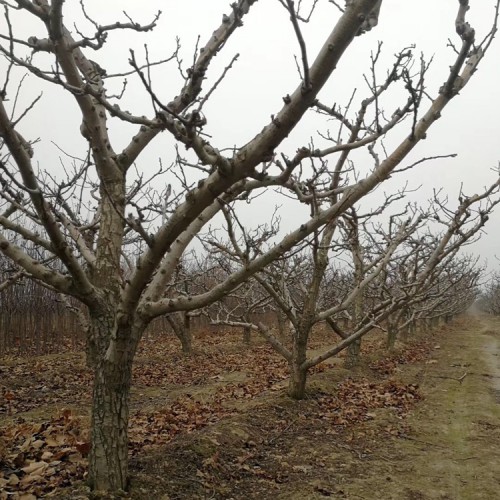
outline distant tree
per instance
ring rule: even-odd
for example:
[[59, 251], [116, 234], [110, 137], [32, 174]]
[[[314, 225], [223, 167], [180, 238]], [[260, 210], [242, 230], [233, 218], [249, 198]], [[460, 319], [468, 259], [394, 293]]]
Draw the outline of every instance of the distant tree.
[[[254, 275], [252, 279], [261, 285], [262, 289], [290, 321], [289, 339], [279, 339], [266, 324], [228, 312], [227, 316], [217, 322], [258, 331], [287, 361], [290, 368], [289, 394], [296, 399], [304, 398], [308, 371], [313, 367], [347, 349], [346, 364], [349, 369], [358, 363], [361, 338], [375, 328], [388, 328], [389, 347], [393, 346], [399, 328], [411, 329], [419, 318], [443, 318], [447, 321], [470, 305], [481, 270], [474, 259], [460, 258], [457, 254], [461, 247], [473, 241], [488, 219], [488, 214], [500, 201], [498, 197], [490, 201], [490, 195], [498, 192], [496, 184], [479, 195], [463, 199], [456, 211], [450, 213], [441, 206], [441, 218], [447, 221], [447, 230], [438, 235], [418, 233], [420, 228], [431, 221], [429, 214], [416, 214], [406, 210], [389, 218], [388, 229], [381, 224], [374, 227], [367, 224], [372, 215], [382, 212], [390, 203], [390, 198], [376, 211], [359, 215], [353, 207], [334, 222], [338, 227], [336, 240], [325, 230], [319, 239], [311, 241], [299, 254], [291, 255], [281, 263], [273, 263]], [[228, 232], [230, 236], [228, 243], [214, 242], [214, 246], [228, 258], [239, 261], [244, 266], [252, 249], [248, 247], [249, 238], [240, 224], [242, 235], [236, 238], [233, 224], [229, 223]], [[335, 293], [328, 292], [327, 261], [346, 260], [341, 251], [342, 247], [351, 257], [350, 279]], [[320, 352], [308, 353], [309, 342], [313, 327], [324, 320], [340, 338], [338, 342], [332, 341]], [[340, 326], [338, 319], [346, 314], [349, 320], [348, 327]]]
[[480, 309], [488, 313], [495, 315], [500, 315], [500, 273], [496, 272], [490, 277], [484, 288], [481, 293], [478, 301], [478, 305]]
[[[57, 292], [75, 298], [88, 309], [87, 356], [94, 373], [89, 481], [95, 492], [117, 492], [129, 488], [127, 434], [132, 362], [145, 328], [155, 317], [203, 308], [225, 296], [243, 282], [325, 227], [326, 235], [336, 220], [388, 177], [423, 138], [449, 102], [464, 89], [490, 45], [497, 27], [495, 13], [492, 31], [477, 44], [474, 30], [465, 20], [469, 1], [459, 0], [456, 29], [460, 42], [444, 83], [424, 113], [418, 113], [428, 92], [423, 83], [426, 64], [413, 74], [411, 49], [401, 52], [387, 82], [397, 81], [408, 91], [406, 101], [381, 123], [377, 115], [352, 121], [318, 100], [318, 95], [357, 36], [376, 26], [382, 0], [349, 0], [339, 14], [332, 12], [332, 28], [317, 56], [311, 62], [300, 26], [308, 18], [297, 11], [302, 2], [281, 1], [293, 26], [300, 50], [301, 81], [283, 97], [281, 109], [275, 109], [270, 122], [243, 146], [212, 144], [203, 130], [211, 116], [205, 116], [205, 105], [233, 65], [232, 61], [218, 78], [208, 74], [213, 60], [239, 28], [257, 0], [236, 0], [206, 43], [198, 47], [191, 66], [182, 75], [185, 83], [171, 100], [165, 101], [158, 90], [163, 84], [151, 78], [155, 65], [173, 60], [183, 70], [177, 50], [164, 61], [151, 61], [147, 52], [143, 63], [131, 51], [130, 68], [117, 75], [91, 59], [118, 31], [147, 32], [157, 27], [159, 13], [150, 24], [142, 25], [130, 18], [104, 26], [89, 17], [81, 0], [82, 14], [94, 33], [65, 24], [64, 0], [0, 0], [4, 13], [0, 50], [7, 61], [0, 90], [1, 181], [0, 250], [12, 263], [13, 272], [21, 272]], [[203, 227], [225, 207], [236, 201], [247, 202], [253, 193], [274, 187], [283, 189], [300, 202], [313, 204], [310, 218], [262, 252], [258, 253], [206, 292], [187, 294], [175, 283], [179, 262]], [[81, 125], [69, 133], [84, 137], [89, 150], [73, 158], [65, 180], [56, 180], [38, 151], [37, 140], [23, 134], [23, 122], [40, 97], [19, 112], [20, 74], [24, 70], [74, 97], [75, 110], [58, 108], [58, 102], [49, 102], [40, 134], [55, 120], [63, 120], [72, 113], [80, 113]], [[324, 181], [329, 175], [328, 156], [346, 157], [355, 149], [373, 144], [406, 116], [412, 117], [409, 133], [394, 150], [381, 159], [373, 152], [374, 166], [368, 175], [342, 181], [342, 169], [330, 169], [336, 180], [332, 186]], [[332, 146], [319, 150], [310, 145], [299, 147], [294, 155], [279, 154], [280, 145], [311, 108], [337, 120], [352, 133], [346, 144], [331, 137]], [[190, 151], [185, 159], [179, 152], [173, 166], [147, 175], [139, 163], [149, 144], [158, 140], [164, 131]], [[137, 98], [114, 90], [112, 82], [127, 75], [140, 81], [152, 107], [137, 114], [125, 111]], [[11, 235], [15, 234], [50, 254], [50, 263], [26, 254]], [[118, 122], [137, 129], [122, 148], [111, 136]], [[44, 28], [44, 37], [21, 37], [18, 26], [30, 26], [31, 19]], [[377, 95], [385, 89], [373, 81], [371, 102], [378, 108]], [[37, 229], [22, 224], [27, 217]], [[254, 69], [248, 80], [255, 79], [259, 69]], [[396, 20], [402, 27], [409, 19]]]

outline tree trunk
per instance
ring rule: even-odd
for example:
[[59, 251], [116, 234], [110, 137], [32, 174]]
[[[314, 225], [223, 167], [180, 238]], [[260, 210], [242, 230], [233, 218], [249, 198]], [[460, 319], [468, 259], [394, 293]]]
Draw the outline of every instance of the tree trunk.
[[182, 350], [184, 354], [188, 355], [192, 354], [192, 337], [190, 323], [190, 319], [189, 315], [185, 313], [183, 318], [179, 317], [180, 313], [177, 313], [167, 316], [167, 320], [173, 329], [174, 333], [181, 342]]
[[303, 364], [306, 360], [308, 332], [302, 332], [302, 334], [296, 331], [293, 331], [294, 338], [294, 342], [292, 350], [292, 359], [289, 364], [290, 368], [290, 375], [289, 388], [288, 392], [290, 397], [300, 400], [304, 398], [306, 385], [307, 373], [307, 369], [303, 369]]
[[249, 326], [245, 326], [243, 329], [243, 340], [246, 345], [249, 345], [251, 342], [251, 327]]
[[91, 430], [91, 450], [89, 458], [89, 483], [91, 488], [96, 494], [112, 492], [127, 491], [129, 485], [128, 470], [128, 434], [129, 400], [131, 381], [131, 362], [115, 364], [103, 359], [95, 369]]
[[182, 346], [182, 352], [188, 356], [193, 355], [193, 334], [191, 328], [191, 316], [186, 312], [184, 312], [184, 329], [185, 345], [181, 340]]
[[416, 323], [414, 320], [412, 320], [409, 325], [408, 330], [409, 335], [412, 337], [414, 337], [415, 336], [417, 332]]
[[387, 334], [387, 343], [386, 345], [387, 349], [392, 350], [394, 349], [397, 336], [397, 326], [389, 323], [388, 325]]
[[284, 314], [280, 311], [278, 311], [277, 314], [278, 330], [279, 334], [279, 338], [282, 340], [286, 339], [286, 318]]
[[91, 317], [90, 329], [97, 348], [94, 364], [94, 380], [91, 427], [91, 447], [89, 459], [89, 485], [96, 495], [123, 492], [127, 490], [129, 484], [128, 471], [128, 433], [129, 401], [132, 372], [132, 365], [136, 347], [145, 326], [136, 326], [134, 330], [130, 324], [118, 327], [115, 315], [111, 310], [99, 316]]
[[[364, 249], [360, 242], [359, 231], [359, 223], [357, 215], [354, 211], [353, 216], [349, 223], [349, 243], [351, 247], [351, 251], [354, 265], [354, 284], [361, 288], [354, 300], [353, 321], [353, 325], [359, 325], [362, 318], [365, 304], [364, 293], [360, 285], [365, 277]], [[359, 364], [359, 360], [361, 347], [361, 337], [349, 345], [347, 349], [346, 357], [344, 366], [348, 369], [353, 368]]]
[[291, 398], [299, 400], [304, 398], [305, 394], [307, 375], [307, 370], [301, 368], [301, 366], [294, 362], [290, 364], [290, 370], [291, 374], [289, 384], [289, 388], [288, 393]]
[[182, 351], [186, 356], [188, 356], [192, 354], [192, 336], [190, 330], [184, 330], [181, 335], [178, 336], [179, 339], [181, 343]]
[[359, 364], [359, 358], [361, 347], [361, 337], [350, 344], [347, 349], [345, 361], [344, 365], [346, 369], [351, 369]]

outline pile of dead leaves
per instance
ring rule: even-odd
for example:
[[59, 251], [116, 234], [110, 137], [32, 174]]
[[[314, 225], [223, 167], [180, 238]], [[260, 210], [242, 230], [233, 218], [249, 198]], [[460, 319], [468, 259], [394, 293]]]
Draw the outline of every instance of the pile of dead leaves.
[[129, 443], [131, 453], [135, 455], [144, 449], [161, 446], [168, 442], [175, 436], [181, 433], [190, 433], [214, 423], [232, 413], [216, 402], [206, 403], [196, 400], [188, 395], [180, 397], [161, 410], [151, 412], [139, 411], [130, 418]]
[[148, 387], [154, 387], [163, 384], [190, 386], [198, 386], [206, 383], [223, 373], [245, 372], [248, 377], [268, 381], [263, 385], [268, 386], [288, 376], [288, 369], [286, 361], [277, 354], [270, 345], [266, 344], [253, 345], [247, 348], [242, 347], [241, 342], [229, 336], [226, 346], [218, 344], [202, 346], [192, 357], [187, 357], [178, 353], [178, 349], [165, 349], [165, 344], [158, 343], [154, 345], [147, 343], [142, 349], [134, 368], [134, 383]]
[[[27, 500], [48, 496], [58, 488], [68, 486], [75, 481], [83, 478], [87, 467], [87, 462], [85, 458], [89, 451], [88, 434], [83, 430], [81, 420], [77, 417], [73, 416], [69, 410], [64, 410], [61, 415], [45, 423], [37, 424], [25, 422], [21, 419], [16, 423], [0, 429], [0, 499], [17, 498]], [[13, 498], [14, 493], [18, 494]]]
[[395, 373], [400, 365], [416, 363], [425, 359], [428, 357], [429, 353], [433, 347], [433, 344], [429, 341], [422, 341], [417, 343], [412, 344], [399, 352], [375, 361], [369, 365], [371, 369], [382, 375], [389, 375]]
[[331, 431], [335, 433], [335, 426], [345, 426], [372, 419], [374, 417], [373, 410], [387, 408], [394, 410], [400, 416], [404, 416], [422, 397], [416, 384], [405, 384], [392, 380], [376, 383], [363, 379], [359, 380], [347, 379], [339, 385], [338, 391], [333, 395], [320, 395], [317, 400], [318, 406], [318, 415], [322, 420], [326, 420], [333, 426]]
[[62, 356], [47, 356], [26, 360], [7, 360], [8, 363], [0, 364], [0, 379], [2, 383], [0, 387], [0, 414], [13, 415], [35, 409], [48, 404], [65, 407], [75, 404], [90, 403], [90, 391], [92, 376], [89, 369], [84, 365], [83, 356], [73, 353]]

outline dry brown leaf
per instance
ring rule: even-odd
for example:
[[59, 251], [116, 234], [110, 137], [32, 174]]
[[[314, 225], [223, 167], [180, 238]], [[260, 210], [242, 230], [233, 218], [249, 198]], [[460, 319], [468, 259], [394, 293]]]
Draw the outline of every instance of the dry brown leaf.
[[52, 447], [58, 447], [64, 445], [67, 441], [67, 437], [63, 434], [55, 434], [57, 435], [50, 436], [46, 438], [46, 442], [47, 446]]
[[45, 470], [49, 465], [48, 463], [44, 461], [39, 461], [41, 462], [34, 462], [25, 467], [22, 468], [23, 472], [27, 474], [39, 473], [41, 471]]
[[42, 440], [38, 439], [32, 443], [32, 445], [35, 449], [39, 449], [46, 443]]
[[18, 483], [19, 485], [20, 480], [17, 475], [13, 474], [12, 473], [9, 477], [9, 480], [5, 483], [10, 486], [16, 486]]

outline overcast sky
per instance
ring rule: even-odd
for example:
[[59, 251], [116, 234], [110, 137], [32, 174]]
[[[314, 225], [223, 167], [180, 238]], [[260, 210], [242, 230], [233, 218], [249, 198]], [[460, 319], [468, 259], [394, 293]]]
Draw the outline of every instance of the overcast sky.
[[[244, 27], [238, 29], [210, 67], [207, 86], [216, 80], [235, 54], [240, 53], [239, 59], [206, 106], [207, 131], [212, 137], [211, 143], [220, 149], [245, 144], [268, 123], [270, 116], [281, 108], [283, 96], [293, 91], [299, 83], [294, 57], [300, 53], [288, 15], [277, 0], [260, 0], [245, 18]], [[391, 180], [369, 199], [374, 205], [384, 191], [391, 192], [407, 181], [411, 187], [423, 186], [410, 197], [425, 203], [436, 187], [455, 201], [462, 182], [466, 194], [472, 194], [495, 180], [496, 174], [492, 170], [500, 159], [498, 114], [500, 110], [500, 42], [495, 40], [493, 46], [470, 83], [452, 103], [405, 164], [422, 157], [458, 153], [457, 158], [424, 164]], [[349, 48], [330, 81], [320, 94], [320, 100], [328, 104], [346, 105], [355, 87], [359, 98], [368, 96], [362, 75], [368, 72], [369, 57], [379, 40], [383, 41], [379, 70], [382, 76], [400, 49], [415, 44], [417, 56], [422, 52], [426, 59], [434, 58], [427, 80], [427, 92], [435, 98], [455, 57], [447, 43], [449, 38], [459, 45], [454, 29], [458, 0], [420, 0], [416, 2], [384, 0], [378, 27], [371, 32], [357, 38]], [[151, 33], [111, 33], [105, 48], [90, 56], [111, 74], [128, 69], [129, 49], [133, 48], [138, 58], [144, 58], [144, 43], [148, 43], [150, 60], [166, 58], [173, 52], [179, 36], [184, 69], [189, 66], [198, 37], [202, 46], [230, 9], [228, 0], [194, 0], [170, 1], [148, 0], [85, 0], [88, 11], [101, 25], [124, 20], [123, 9], [138, 22], [148, 23], [160, 8], [163, 12], [156, 30]], [[21, 131], [29, 139], [40, 137], [41, 141], [36, 147], [36, 157], [42, 168], [57, 170], [60, 154], [53, 142], [77, 157], [85, 152], [85, 143], [79, 132], [80, 118], [73, 98], [43, 84], [30, 75], [22, 91], [21, 102], [28, 103], [43, 89], [45, 98], [22, 124]], [[331, 30], [339, 14], [335, 7], [324, 0], [320, 0], [317, 10], [303, 30], [311, 62]], [[165, 103], [171, 100], [182, 86], [175, 61], [153, 71], [155, 90]], [[499, 209], [489, 222], [482, 240], [469, 249], [489, 261], [490, 268], [498, 265], [494, 255], [500, 255], [500, 238], [497, 233], [500, 217]], [[317, 130], [326, 131], [327, 124], [310, 113], [279, 150], [291, 156], [297, 148], [308, 143]], [[158, 158], [168, 165], [174, 158], [173, 142], [165, 132], [138, 161], [139, 169], [152, 172], [158, 165]], [[468, 20], [476, 29], [479, 40], [489, 31], [493, 14], [493, 2], [489, 0], [472, 0]], [[152, 116], [150, 100], [137, 82], [131, 78], [121, 107], [136, 114]], [[23, 14], [13, 16], [14, 35], [44, 37], [43, 25]], [[266, 219], [275, 204], [281, 199], [259, 199], [247, 216], [248, 223]], [[81, 21], [78, 1], [66, 0], [65, 5], [65, 22], [69, 28], [75, 20], [81, 30], [92, 33], [91, 25]], [[128, 125], [111, 122], [111, 133], [117, 150], [128, 143], [135, 129]], [[296, 227], [298, 217], [305, 216], [302, 208], [288, 208], [282, 226]], [[404, 124], [393, 140], [388, 138], [388, 146], [408, 133], [409, 124]], [[404, 99], [399, 93], [385, 103], [389, 111]], [[356, 165], [362, 175], [366, 175], [372, 166], [368, 163]], [[122, 80], [116, 80], [113, 89], [120, 90]], [[0, 31], [6, 34], [6, 24], [1, 20]], [[37, 60], [43, 63], [45, 56], [39, 55]]]

